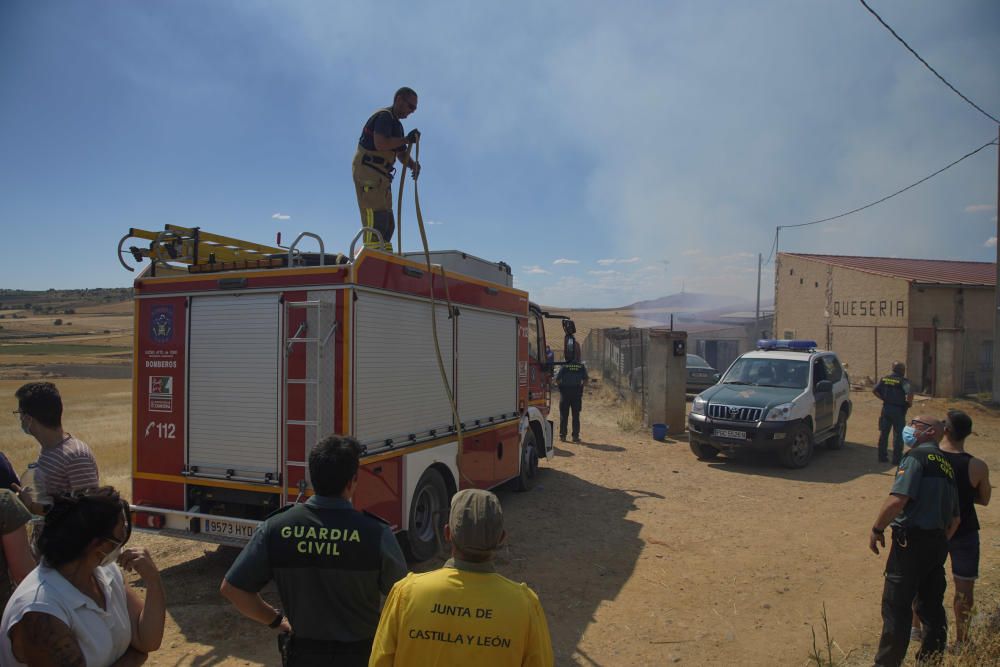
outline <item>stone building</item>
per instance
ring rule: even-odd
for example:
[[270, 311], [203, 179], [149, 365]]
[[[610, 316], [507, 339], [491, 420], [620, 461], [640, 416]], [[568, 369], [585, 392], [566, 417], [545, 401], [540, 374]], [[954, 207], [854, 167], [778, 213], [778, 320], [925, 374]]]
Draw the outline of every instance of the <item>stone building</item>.
[[813, 339], [821, 346], [837, 352], [855, 382], [889, 373], [893, 360], [903, 360], [907, 365], [907, 373], [918, 391], [940, 396], [952, 396], [990, 390], [993, 364], [993, 315], [995, 307], [996, 267], [994, 263], [785, 253], [778, 254], [775, 272], [775, 334], [781, 338]]

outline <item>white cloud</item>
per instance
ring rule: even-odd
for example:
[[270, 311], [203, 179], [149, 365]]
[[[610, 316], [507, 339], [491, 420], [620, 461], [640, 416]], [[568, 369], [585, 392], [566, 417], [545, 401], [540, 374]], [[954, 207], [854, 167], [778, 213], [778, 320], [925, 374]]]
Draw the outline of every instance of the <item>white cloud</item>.
[[619, 272], [612, 270], [592, 270], [587, 272], [589, 275], [600, 276], [606, 276], [615, 275]]
[[287, 214], [279, 213], [281, 212], [277, 212], [271, 215], [272, 219], [277, 220], [284, 221], [289, 220], [291, 216]]
[[611, 258], [601, 259], [597, 260], [597, 264], [604, 266], [616, 264], [631, 264], [636, 263], [640, 261], [640, 257], [632, 257], [630, 258]]
[[703, 250], [697, 249], [686, 249], [681, 253], [685, 256], [696, 256], [701, 254]]
[[429, 225], [444, 225], [445, 223], [446, 222], [433, 220], [428, 220], [427, 223]]
[[996, 247], [997, 245], [997, 238], [998, 237], [994, 236], [989, 238], [983, 243], [984, 247]]
[[967, 205], [963, 210], [967, 213], [977, 213], [990, 212], [994, 210], [995, 206], [988, 204], [979, 204], [977, 205]]
[[563, 258], [559, 258], [553, 261], [553, 265], [564, 265], [579, 264], [579, 260], [569, 259]]
[[532, 265], [528, 266], [524, 266], [524, 273], [529, 274], [550, 274], [551, 272], [542, 268], [537, 265]]

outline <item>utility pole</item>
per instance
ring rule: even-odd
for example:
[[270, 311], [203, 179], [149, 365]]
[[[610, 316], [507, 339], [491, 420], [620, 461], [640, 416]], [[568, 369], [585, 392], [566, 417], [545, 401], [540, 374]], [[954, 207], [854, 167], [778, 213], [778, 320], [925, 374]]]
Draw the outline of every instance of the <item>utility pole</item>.
[[753, 338], [756, 339], [760, 337], [760, 330], [759, 326], [760, 318], [760, 299], [761, 281], [762, 259], [762, 254], [758, 253], [758, 263], [757, 286], [756, 298], [755, 321]]
[[1000, 125], [998, 125], [998, 142], [997, 197], [997, 229], [996, 234], [997, 242], [995, 246], [996, 250], [995, 297], [995, 303], [992, 364], [992, 402], [1000, 405]]

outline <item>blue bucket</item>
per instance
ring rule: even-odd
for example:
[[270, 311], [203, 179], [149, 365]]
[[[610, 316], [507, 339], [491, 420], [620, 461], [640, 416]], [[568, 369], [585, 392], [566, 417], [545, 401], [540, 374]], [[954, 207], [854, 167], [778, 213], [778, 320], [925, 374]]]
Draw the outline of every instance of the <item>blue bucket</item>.
[[668, 425], [661, 423], [656, 423], [652, 425], [652, 436], [654, 440], [661, 441], [665, 440], [669, 429]]

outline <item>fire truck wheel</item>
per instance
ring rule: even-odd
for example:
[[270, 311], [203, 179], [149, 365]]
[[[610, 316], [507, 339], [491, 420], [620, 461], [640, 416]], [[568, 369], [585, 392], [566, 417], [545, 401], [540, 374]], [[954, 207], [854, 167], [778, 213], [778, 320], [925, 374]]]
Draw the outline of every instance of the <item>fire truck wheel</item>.
[[515, 491], [529, 491], [533, 486], [538, 468], [538, 458], [537, 447], [534, 435], [532, 431], [528, 430], [525, 437], [522, 449], [520, 464], [519, 475], [515, 480]]
[[405, 545], [408, 558], [413, 562], [423, 562], [437, 555], [440, 548], [442, 527], [447, 521], [449, 503], [447, 488], [440, 472], [432, 468], [425, 471], [416, 486], [409, 513], [407, 536]]

